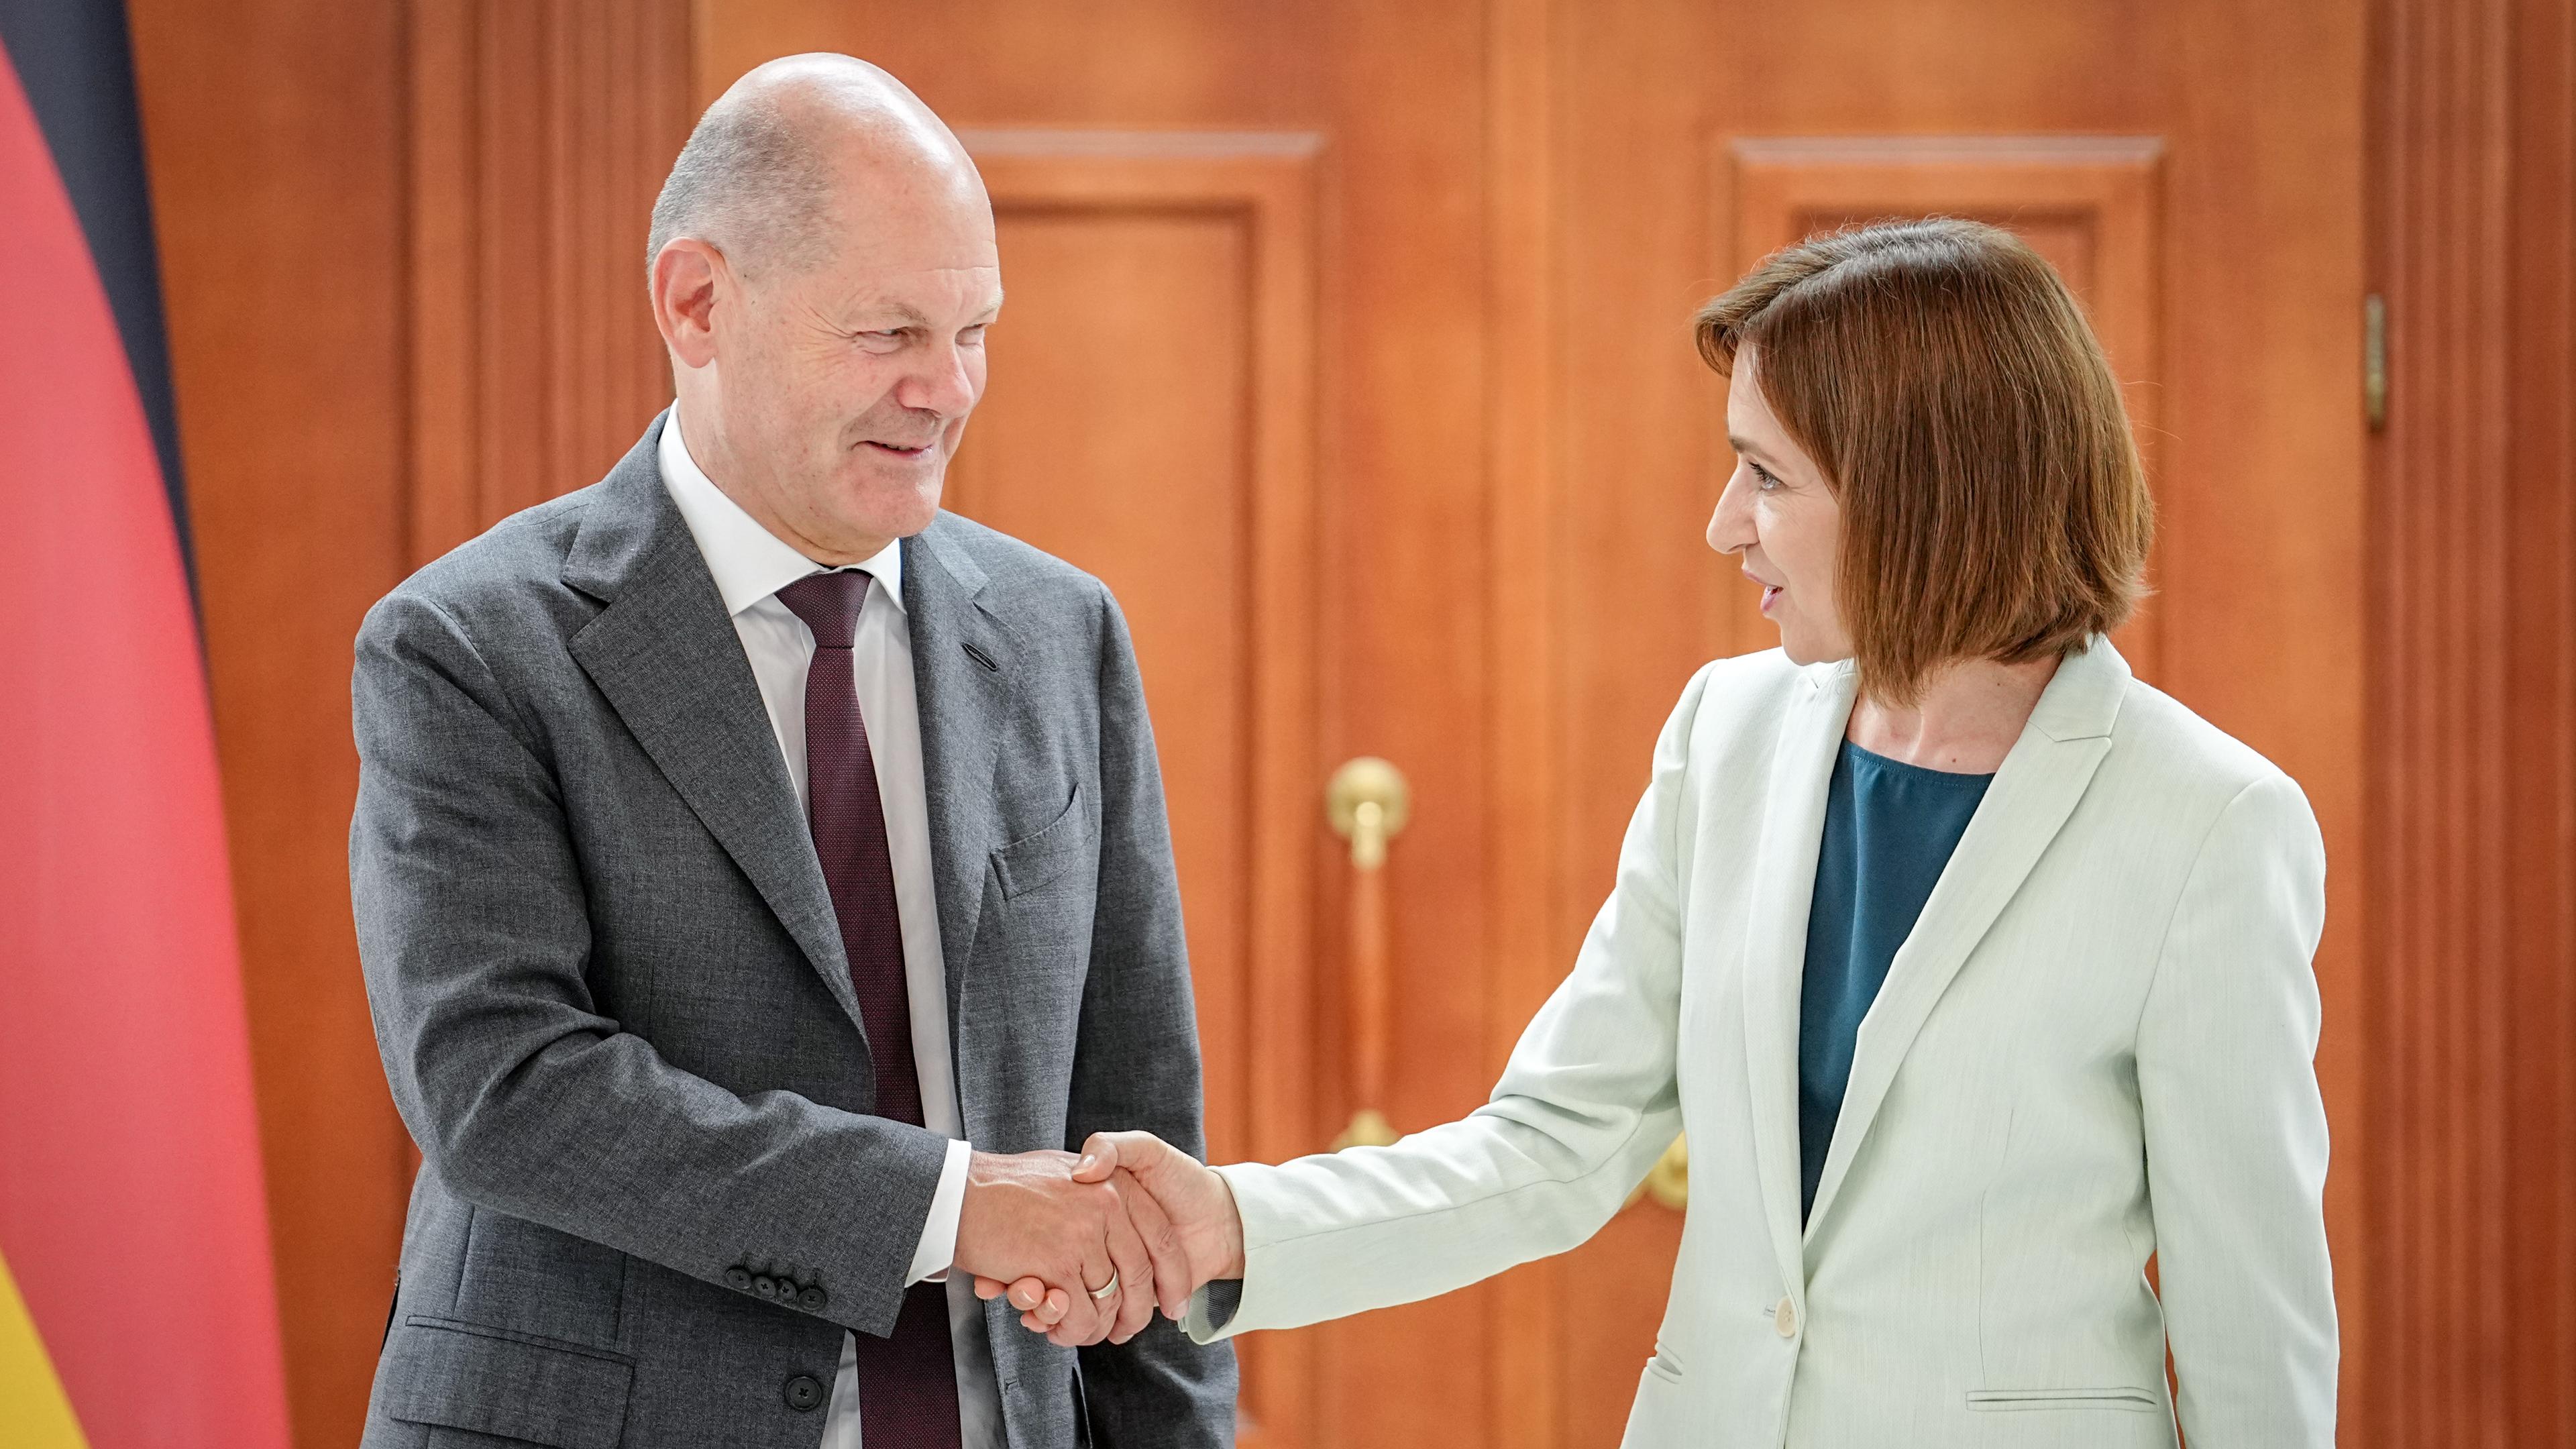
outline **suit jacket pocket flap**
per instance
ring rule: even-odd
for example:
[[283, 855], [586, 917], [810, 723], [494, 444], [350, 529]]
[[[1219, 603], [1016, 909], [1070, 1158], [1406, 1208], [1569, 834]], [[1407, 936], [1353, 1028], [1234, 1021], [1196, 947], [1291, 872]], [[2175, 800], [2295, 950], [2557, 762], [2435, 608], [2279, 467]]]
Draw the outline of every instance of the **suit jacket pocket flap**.
[[1969, 1391], [1967, 1405], [1974, 1410], [1999, 1411], [2034, 1410], [2120, 1410], [2136, 1412], [2155, 1412], [2162, 1408], [2160, 1397], [2148, 1389], [2120, 1387], [2036, 1390], [1999, 1390]]
[[992, 852], [992, 859], [1004, 898], [1015, 898], [1029, 894], [1060, 878], [1068, 869], [1090, 858], [1089, 847], [1093, 833], [1080, 789], [1077, 785], [1064, 811], [1044, 827]]
[[601, 1351], [457, 1321], [413, 1315], [403, 1321], [388, 1348], [380, 1403], [390, 1418], [530, 1441], [563, 1449], [614, 1449], [621, 1439], [632, 1374], [629, 1361]]

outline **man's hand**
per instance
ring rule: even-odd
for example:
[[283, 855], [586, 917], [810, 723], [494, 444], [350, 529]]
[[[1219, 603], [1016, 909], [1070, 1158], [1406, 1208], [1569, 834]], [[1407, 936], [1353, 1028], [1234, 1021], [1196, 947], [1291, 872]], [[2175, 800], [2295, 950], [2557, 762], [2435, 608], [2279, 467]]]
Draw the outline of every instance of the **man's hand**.
[[[1243, 1275], [1244, 1254], [1240, 1216], [1222, 1176], [1151, 1134], [1142, 1131], [1093, 1134], [1071, 1174], [1076, 1183], [1110, 1183], [1115, 1187], [1148, 1247], [1155, 1266], [1154, 1291], [1163, 1312], [1177, 1323], [1186, 1315], [1188, 1298], [1209, 1280]], [[1013, 1306], [1023, 1309], [1023, 1325], [1056, 1339], [1057, 1319], [1047, 1315], [1055, 1300], [1041, 1274], [1007, 1284], [979, 1274], [976, 1291], [987, 1300], [1007, 1292]]]
[[[1150, 1322], [1156, 1295], [1156, 1264], [1118, 1188], [1098, 1180], [1076, 1181], [1071, 1170], [1076, 1160], [1069, 1152], [1044, 1151], [1013, 1155], [973, 1153], [960, 1216], [955, 1267], [977, 1276], [980, 1293], [986, 1281], [1015, 1278], [1013, 1303], [1024, 1310], [1023, 1321], [1062, 1346], [1080, 1346], [1107, 1338], [1123, 1343]], [[1116, 1292], [1095, 1296], [1095, 1291], [1115, 1281]], [[1170, 1250], [1176, 1271], [1181, 1265], [1178, 1250]]]

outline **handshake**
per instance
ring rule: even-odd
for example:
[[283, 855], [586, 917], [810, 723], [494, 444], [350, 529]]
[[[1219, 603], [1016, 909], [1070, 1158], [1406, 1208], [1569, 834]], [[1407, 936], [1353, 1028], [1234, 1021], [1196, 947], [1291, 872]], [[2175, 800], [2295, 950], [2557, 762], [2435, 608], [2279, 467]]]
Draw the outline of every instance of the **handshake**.
[[1243, 1273], [1242, 1229], [1230, 1189], [1219, 1174], [1146, 1131], [1093, 1134], [1080, 1153], [973, 1154], [960, 1216], [954, 1269], [974, 1274], [977, 1294], [986, 1300], [1006, 1295], [1026, 1327], [1065, 1347], [1126, 1341], [1147, 1326], [1156, 1307], [1178, 1323], [1199, 1286]]

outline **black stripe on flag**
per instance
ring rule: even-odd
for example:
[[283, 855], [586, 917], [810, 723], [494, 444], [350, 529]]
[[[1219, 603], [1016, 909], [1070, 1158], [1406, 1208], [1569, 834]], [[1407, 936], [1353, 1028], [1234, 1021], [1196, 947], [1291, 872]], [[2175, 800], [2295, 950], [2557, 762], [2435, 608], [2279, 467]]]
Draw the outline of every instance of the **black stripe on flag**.
[[83, 229], [116, 322], [157, 452], [181, 554], [194, 595], [193, 551], [178, 451], [157, 255], [124, 0], [0, 0], [0, 46], [12, 63]]

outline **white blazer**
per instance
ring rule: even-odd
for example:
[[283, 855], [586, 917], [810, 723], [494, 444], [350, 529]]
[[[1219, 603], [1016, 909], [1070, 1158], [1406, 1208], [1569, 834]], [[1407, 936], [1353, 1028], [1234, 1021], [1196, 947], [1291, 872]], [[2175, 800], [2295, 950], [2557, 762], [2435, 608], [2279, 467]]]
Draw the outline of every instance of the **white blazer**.
[[1247, 1268], [1236, 1313], [1219, 1327], [1198, 1299], [1189, 1326], [1198, 1338], [1303, 1324], [1443, 1293], [1586, 1240], [1609, 1219], [1680, 1129], [1690, 1137], [1690, 1198], [1668, 1306], [1626, 1429], [1633, 1449], [1775, 1446], [2173, 1446], [2164, 1356], [2171, 1344], [2190, 1449], [2330, 1449], [2339, 1348], [2321, 1203], [2328, 1133], [2313, 1069], [2320, 1006], [2311, 963], [2323, 920], [2323, 843], [2301, 790], [2278, 769], [2133, 675], [2106, 640], [2062, 664], [1994, 780], [1866, 1016], [1812, 1217], [1801, 1227], [1796, 1081], [1803, 953], [1829, 778], [1856, 691], [1850, 664], [1798, 668], [1774, 651], [1711, 663], [1687, 687], [1657, 746], [1652, 781], [1625, 838], [1615, 885], [1567, 978], [1525, 1032], [1487, 1106], [1390, 1147], [1223, 1169], [1243, 1218]]

